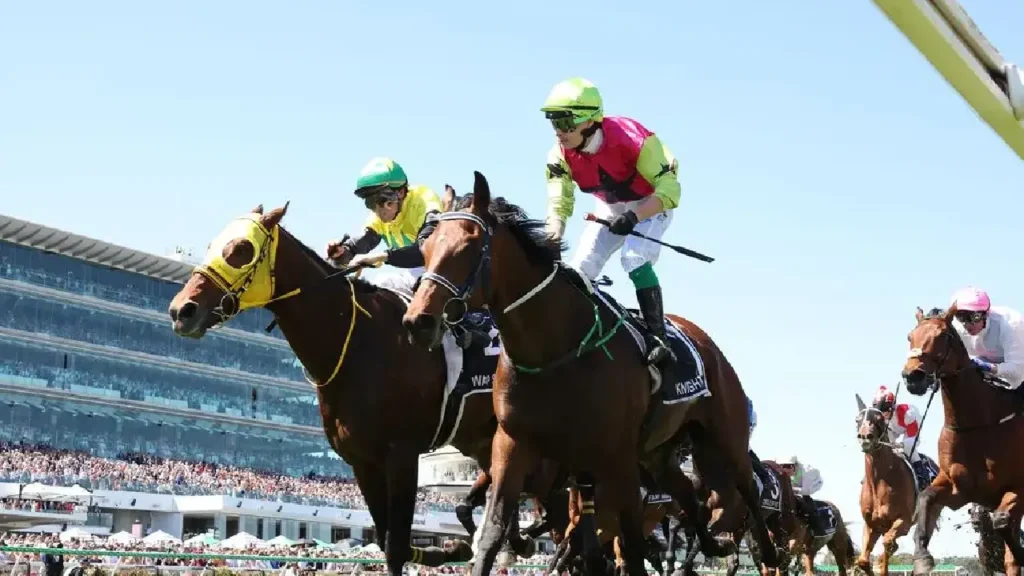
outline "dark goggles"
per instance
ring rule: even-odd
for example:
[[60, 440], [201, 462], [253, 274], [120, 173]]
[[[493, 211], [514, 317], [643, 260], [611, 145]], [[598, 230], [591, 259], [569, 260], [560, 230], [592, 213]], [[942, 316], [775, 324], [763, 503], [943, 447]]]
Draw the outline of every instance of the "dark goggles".
[[957, 311], [955, 314], [955, 318], [964, 324], [975, 323], [983, 320], [987, 317], [987, 312], [977, 311]]
[[382, 186], [374, 190], [363, 190], [357, 191], [358, 195], [362, 196], [366, 208], [373, 210], [380, 206], [392, 201], [398, 201], [398, 194], [396, 190], [386, 186]]
[[566, 133], [575, 131], [578, 127], [576, 119], [571, 112], [565, 111], [552, 111], [545, 113], [547, 117], [556, 131]]

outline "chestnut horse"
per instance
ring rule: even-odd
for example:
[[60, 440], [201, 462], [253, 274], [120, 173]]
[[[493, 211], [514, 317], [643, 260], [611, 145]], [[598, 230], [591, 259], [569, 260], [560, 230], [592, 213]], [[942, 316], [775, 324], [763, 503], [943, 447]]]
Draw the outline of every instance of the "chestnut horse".
[[[398, 576], [407, 560], [433, 567], [447, 561], [465, 561], [472, 553], [463, 541], [452, 549], [410, 547], [410, 536], [416, 498], [419, 455], [428, 450], [439, 427], [440, 408], [446, 383], [446, 365], [442, 351], [428, 351], [402, 337], [401, 318], [407, 305], [395, 293], [339, 272], [279, 225], [288, 205], [263, 214], [262, 206], [231, 222], [211, 244], [205, 259], [168, 306], [176, 334], [196, 338], [245, 309], [262, 306], [272, 311], [291, 347], [304, 366], [316, 392], [326, 437], [336, 453], [352, 466], [358, 486], [368, 506], [391, 573]], [[490, 394], [477, 394], [466, 397], [462, 418], [451, 444], [486, 469], [489, 465], [491, 442], [496, 425]], [[538, 493], [546, 495], [555, 481], [534, 469]], [[530, 556], [528, 542], [518, 540], [515, 533], [511, 540], [518, 553]]]
[[938, 476], [918, 497], [916, 509], [915, 555], [914, 574], [928, 574], [934, 566], [934, 560], [927, 548], [942, 508], [958, 509], [971, 502], [992, 510], [992, 525], [1005, 544], [1004, 562], [1007, 576], [1019, 576], [1024, 553], [1020, 540], [1020, 526], [1024, 511], [1017, 499], [1024, 495], [1024, 462], [1019, 455], [1024, 442], [1024, 410], [1019, 393], [986, 381], [973, 364], [965, 346], [952, 324], [956, 311], [955, 304], [947, 310], [925, 315], [919, 307], [916, 314], [917, 324], [909, 335], [910, 353], [902, 372], [908, 392], [919, 396], [941, 388], [945, 422], [938, 441]]
[[[834, 528], [834, 532], [828, 536], [821, 536], [812, 534], [809, 525], [801, 519], [797, 519], [797, 529], [790, 542], [789, 552], [792, 558], [801, 560], [804, 570], [804, 576], [815, 576], [814, 558], [821, 549], [826, 546], [832, 553], [836, 563], [838, 576], [846, 576], [848, 570], [854, 568], [856, 550], [840, 511], [834, 503], [823, 500], [814, 500], [817, 514], [823, 511], [830, 517], [830, 522]], [[776, 570], [776, 576], [780, 576], [780, 571]]]
[[[422, 246], [427, 267], [403, 321], [413, 339], [429, 348], [439, 346], [445, 328], [461, 322], [465, 308], [487, 306], [495, 317], [504, 343], [494, 383], [494, 406], [499, 426], [494, 438], [490, 472], [493, 494], [485, 513], [473, 575], [488, 575], [500, 546], [512, 525], [525, 473], [540, 456], [564, 464], [576, 477], [586, 504], [580, 530], [593, 534], [591, 477], [602, 485], [606, 505], [618, 514], [625, 565], [630, 574], [644, 575], [639, 466], [641, 462], [693, 519], [699, 507], [692, 485], [680, 469], [676, 448], [688, 435], [693, 441], [695, 459], [714, 481], [711, 487], [734, 505], [737, 491], [752, 514], [754, 530], [766, 551], [765, 563], [774, 565], [776, 556], [762, 518], [747, 449], [749, 434], [745, 396], [736, 373], [712, 340], [696, 326], [680, 317], [669, 318], [693, 342], [703, 361], [710, 396], [667, 406], [651, 398], [651, 373], [630, 333], [620, 328], [625, 320], [596, 296], [591, 285], [559, 262], [563, 246], [546, 235], [543, 222], [528, 219], [521, 209], [498, 198], [492, 203], [487, 181], [477, 171], [469, 210], [442, 214], [434, 232]], [[710, 536], [709, 527], [698, 525], [698, 538], [705, 556], [721, 556], [728, 549]], [[585, 557], [593, 557], [596, 541], [585, 534]]]
[[860, 499], [861, 514], [864, 521], [862, 549], [855, 565], [868, 574], [872, 574], [871, 553], [879, 538], [883, 540], [883, 550], [878, 562], [880, 576], [888, 576], [889, 561], [898, 549], [897, 539], [907, 534], [913, 523], [916, 487], [916, 479], [905, 459], [894, 452], [888, 441], [888, 421], [880, 410], [866, 405], [857, 395], [858, 410], [857, 423], [857, 437], [864, 456], [864, 471]]

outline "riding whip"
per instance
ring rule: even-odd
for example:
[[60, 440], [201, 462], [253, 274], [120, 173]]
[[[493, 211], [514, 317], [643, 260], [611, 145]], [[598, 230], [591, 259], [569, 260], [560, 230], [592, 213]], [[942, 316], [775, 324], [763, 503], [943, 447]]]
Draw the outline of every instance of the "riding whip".
[[[710, 263], [714, 261], [714, 258], [689, 249], [662, 241], [634, 231], [630, 231], [629, 235], [644, 239], [655, 243], [670, 249], [683, 255], [702, 261]], [[608, 220], [599, 218], [592, 213], [588, 213], [583, 216], [586, 221], [596, 222], [607, 227], [611, 225]]]

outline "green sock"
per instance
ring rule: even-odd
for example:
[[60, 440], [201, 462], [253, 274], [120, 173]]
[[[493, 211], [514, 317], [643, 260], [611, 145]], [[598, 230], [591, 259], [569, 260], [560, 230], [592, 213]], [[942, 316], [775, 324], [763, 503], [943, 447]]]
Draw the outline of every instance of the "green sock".
[[627, 274], [633, 283], [636, 290], [641, 290], [648, 288], [659, 286], [659, 280], [653, 269], [653, 265], [649, 262]]

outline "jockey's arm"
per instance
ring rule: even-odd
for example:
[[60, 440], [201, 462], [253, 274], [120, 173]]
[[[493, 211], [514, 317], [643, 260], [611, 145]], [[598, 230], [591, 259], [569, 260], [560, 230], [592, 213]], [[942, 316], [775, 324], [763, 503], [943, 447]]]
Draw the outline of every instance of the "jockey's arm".
[[381, 235], [373, 227], [367, 226], [361, 235], [348, 238], [343, 241], [343, 245], [354, 255], [366, 254], [378, 246], [382, 239]]
[[407, 269], [420, 267], [425, 265], [425, 263], [421, 249], [422, 245], [435, 229], [440, 211], [430, 211], [426, 216], [424, 223], [420, 229], [415, 242], [408, 246], [392, 249], [387, 251], [387, 263], [398, 268], [403, 268]]
[[996, 376], [1009, 384], [1010, 388], [1015, 389], [1019, 388], [1024, 378], [1024, 324], [1018, 316], [1013, 318], [1006, 318], [1009, 330], [1003, 331], [1003, 362], [997, 363]]
[[547, 198], [548, 196], [546, 221], [548, 233], [559, 238], [564, 234], [565, 222], [573, 214], [576, 185], [566, 162], [560, 146], [557, 142], [548, 153], [546, 166]]
[[681, 188], [678, 178], [678, 162], [669, 149], [660, 140], [654, 133], [646, 138], [637, 161], [637, 172], [654, 187], [654, 194], [638, 205], [634, 210], [640, 222], [661, 212], [676, 208], [679, 204], [681, 193]]
[[806, 466], [803, 473], [802, 480], [802, 494], [810, 496], [819, 491], [823, 486], [823, 480], [819, 471], [815, 468], [810, 466]]

